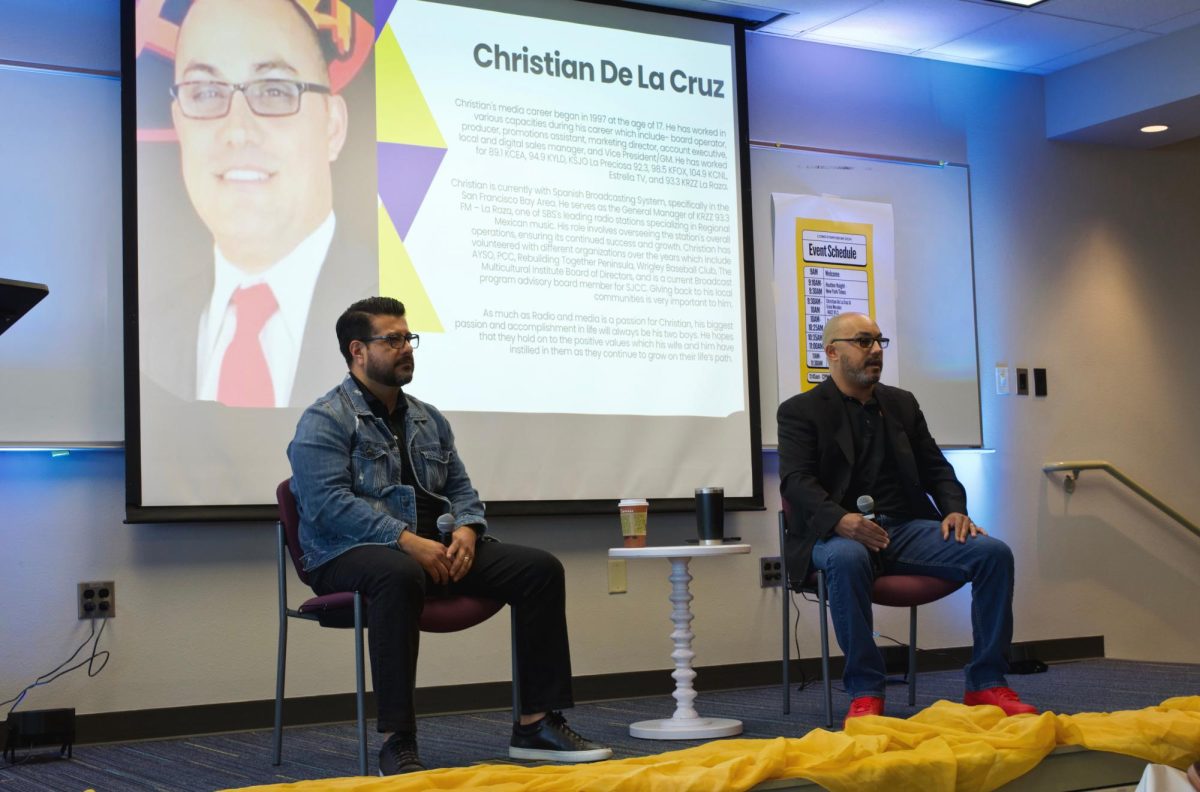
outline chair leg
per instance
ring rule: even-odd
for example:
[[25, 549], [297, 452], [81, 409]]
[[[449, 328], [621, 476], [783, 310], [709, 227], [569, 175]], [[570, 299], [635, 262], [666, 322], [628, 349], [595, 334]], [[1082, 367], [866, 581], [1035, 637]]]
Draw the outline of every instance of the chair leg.
[[830, 676], [830, 660], [828, 630], [828, 607], [826, 581], [823, 570], [817, 570], [818, 593], [820, 616], [821, 662], [824, 691], [824, 707], [826, 724], [827, 728], [832, 728], [833, 724], [832, 711], [832, 682]]
[[354, 596], [355, 645], [356, 677], [356, 699], [358, 742], [359, 774], [365, 777], [368, 773], [367, 746], [367, 739], [365, 719], [365, 683], [364, 660], [364, 630], [362, 600], [361, 592], [355, 591]]
[[910, 707], [915, 707], [917, 670], [917, 606], [910, 606], [910, 629], [908, 659], [908, 702]]
[[521, 706], [520, 679], [517, 646], [517, 621], [515, 611], [510, 604], [511, 638], [512, 692], [512, 717], [514, 726], [520, 725]]
[[[785, 560], [783, 564], [782, 617], [782, 676], [783, 715], [790, 714], [790, 589]], [[779, 532], [781, 559], [785, 559], [785, 548], [786, 518], [784, 512], [779, 511]]]
[[274, 712], [273, 747], [273, 765], [278, 767], [281, 763], [282, 739], [282, 713], [284, 693], [287, 637], [287, 615], [281, 612], [278, 639], [277, 664], [277, 679]]
[[279, 623], [277, 657], [277, 676], [273, 738], [273, 766], [281, 765], [282, 739], [282, 712], [284, 693], [287, 635], [287, 618], [286, 573], [284, 556], [286, 544], [283, 522], [277, 522], [277, 571], [278, 577]]
[[783, 599], [782, 608], [782, 678], [783, 714], [790, 714], [790, 590], [787, 586], [786, 575], [785, 584], [782, 594]]

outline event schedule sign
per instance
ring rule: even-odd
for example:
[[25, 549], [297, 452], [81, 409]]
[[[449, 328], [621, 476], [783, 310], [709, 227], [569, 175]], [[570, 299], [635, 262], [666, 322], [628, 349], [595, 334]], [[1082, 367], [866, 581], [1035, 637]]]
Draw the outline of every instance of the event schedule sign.
[[871, 257], [873, 245], [873, 227], [864, 224], [838, 223], [809, 218], [796, 218], [797, 260], [803, 284], [802, 318], [804, 354], [801, 361], [802, 389], [817, 384], [828, 376], [828, 364], [825, 356], [822, 331], [826, 322], [838, 314], [852, 312], [873, 316], [874, 269]]
[[[781, 400], [797, 392], [811, 389], [830, 375], [823, 342], [823, 327], [833, 316], [850, 311], [874, 317], [885, 335], [895, 335], [893, 281], [892, 212], [889, 204], [847, 200], [828, 196], [804, 196], [773, 194], [779, 349], [779, 391]], [[885, 381], [894, 383], [897, 379], [896, 355], [889, 354], [884, 376]]]

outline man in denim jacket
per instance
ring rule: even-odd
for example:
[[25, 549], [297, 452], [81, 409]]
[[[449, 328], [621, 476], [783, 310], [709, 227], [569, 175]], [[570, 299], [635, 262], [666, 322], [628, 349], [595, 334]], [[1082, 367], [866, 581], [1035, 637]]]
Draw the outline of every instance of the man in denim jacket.
[[[304, 565], [318, 594], [357, 590], [369, 601], [368, 637], [380, 732], [390, 733], [378, 756], [381, 776], [423, 770], [416, 746], [413, 696], [419, 639], [418, 621], [427, 592], [435, 587], [451, 593], [500, 598], [514, 610], [521, 697], [521, 726], [514, 726], [509, 752], [512, 758], [575, 762], [609, 759], [611, 750], [586, 741], [569, 727], [558, 711], [573, 705], [562, 564], [552, 555], [539, 549], [498, 543], [485, 536], [484, 508], [457, 454], [450, 425], [438, 410], [401, 391], [412, 380], [417, 336], [409, 333], [402, 302], [378, 296], [354, 303], [339, 317], [335, 331], [350, 372], [343, 382], [304, 411], [288, 451], [292, 469], [292, 491], [298, 504]], [[452, 514], [454, 527], [447, 544], [438, 539], [437, 517]]]

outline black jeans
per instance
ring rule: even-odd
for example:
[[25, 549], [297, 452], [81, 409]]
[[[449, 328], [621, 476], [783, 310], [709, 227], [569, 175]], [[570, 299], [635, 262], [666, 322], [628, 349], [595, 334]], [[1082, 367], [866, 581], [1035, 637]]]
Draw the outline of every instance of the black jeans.
[[441, 587], [434, 583], [417, 561], [394, 545], [359, 545], [309, 572], [313, 589], [319, 594], [359, 590], [369, 604], [367, 612], [368, 643], [380, 732], [416, 732], [413, 698], [419, 643], [418, 621], [427, 594], [445, 592], [501, 599], [513, 608], [516, 625], [515, 641], [519, 667], [522, 715], [573, 707], [570, 660], [565, 613], [565, 589], [563, 565], [551, 554], [539, 549], [483, 540], [476, 543], [472, 566], [460, 581]]

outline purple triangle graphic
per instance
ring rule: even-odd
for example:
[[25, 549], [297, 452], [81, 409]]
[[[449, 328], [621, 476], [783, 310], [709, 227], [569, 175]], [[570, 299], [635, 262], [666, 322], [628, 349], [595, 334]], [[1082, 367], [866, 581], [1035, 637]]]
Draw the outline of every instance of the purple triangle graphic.
[[405, 239], [417, 212], [428, 191], [434, 177], [446, 152], [445, 148], [420, 146], [416, 145], [379, 142], [377, 146], [378, 158], [378, 184], [379, 194], [401, 240]]
[[377, 41], [389, 18], [398, 0], [375, 0], [374, 8], [375, 32], [375, 40]]

